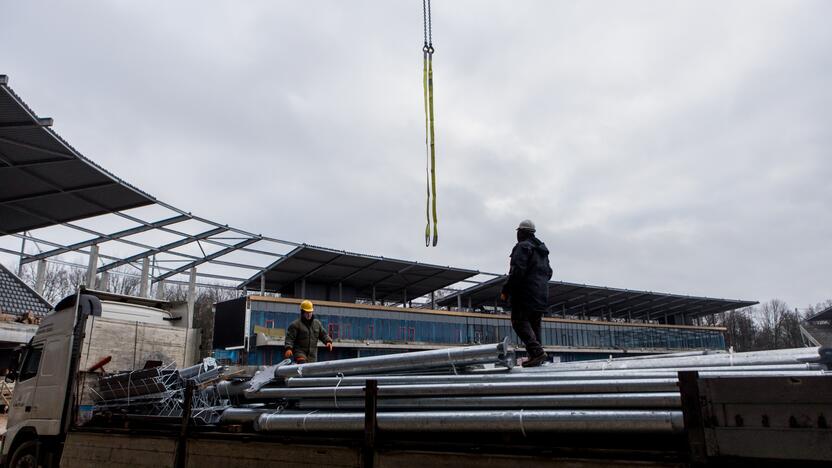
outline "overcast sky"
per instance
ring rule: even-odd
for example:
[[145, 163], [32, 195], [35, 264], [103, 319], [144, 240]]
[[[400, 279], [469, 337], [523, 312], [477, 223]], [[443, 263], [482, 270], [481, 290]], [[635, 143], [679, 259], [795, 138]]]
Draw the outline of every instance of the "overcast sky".
[[422, 96], [422, 7], [419, 1], [203, 2], [145, 1], [4, 1], [0, 18], [0, 74], [9, 74], [11, 87], [40, 115], [56, 119], [53, 129], [87, 157], [159, 199], [199, 215], [269, 236], [359, 252], [498, 272], [505, 271], [517, 222], [530, 217], [550, 249], [556, 279], [608, 286], [764, 301], [776, 297], [801, 307], [832, 297], [832, 124], [832, 1], [801, 1], [436, 1], [433, 6], [437, 164], [440, 246], [424, 248], [425, 165]]

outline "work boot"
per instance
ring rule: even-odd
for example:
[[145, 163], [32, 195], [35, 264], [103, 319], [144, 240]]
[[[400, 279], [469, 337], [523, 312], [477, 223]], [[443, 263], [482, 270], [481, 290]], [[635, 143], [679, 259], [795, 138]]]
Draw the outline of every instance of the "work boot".
[[522, 363], [522, 367], [526, 368], [527, 367], [535, 367], [539, 366], [548, 360], [548, 354], [544, 352], [537, 356], [529, 358], [528, 360]]

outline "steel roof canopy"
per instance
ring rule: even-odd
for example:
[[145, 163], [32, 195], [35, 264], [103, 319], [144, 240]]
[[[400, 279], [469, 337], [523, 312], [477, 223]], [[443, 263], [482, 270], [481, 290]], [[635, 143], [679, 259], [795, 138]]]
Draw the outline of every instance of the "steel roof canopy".
[[152, 197], [127, 184], [82, 156], [48, 127], [52, 123], [50, 119], [39, 118], [7, 85], [7, 77], [0, 74], [0, 233], [14, 233], [67, 222], [79, 219], [156, 203]]
[[817, 313], [810, 317], [808, 317], [804, 320], [811, 322], [812, 321], [819, 321], [832, 320], [832, 306], [831, 306]]
[[[612, 288], [557, 281], [551, 281], [549, 285], [549, 299], [548, 310], [553, 313], [564, 313], [574, 315], [628, 317], [643, 319], [657, 316], [666, 312], [680, 313], [693, 317], [707, 315], [754, 305], [758, 302], [692, 296], [655, 292]], [[502, 287], [507, 277], [501, 276], [436, 301], [438, 306], [456, 306], [459, 299], [464, 307], [470, 303], [472, 307], [496, 305]]]
[[240, 285], [241, 289], [260, 289], [260, 277], [265, 276], [265, 290], [285, 293], [292, 291], [296, 282], [306, 280], [311, 283], [335, 285], [340, 283], [344, 286], [354, 288], [358, 296], [364, 298], [372, 298], [375, 287], [375, 299], [401, 301], [406, 296], [406, 300], [414, 299], [425, 295], [476, 275], [477, 271], [447, 267], [359, 254], [303, 245], [292, 251]]

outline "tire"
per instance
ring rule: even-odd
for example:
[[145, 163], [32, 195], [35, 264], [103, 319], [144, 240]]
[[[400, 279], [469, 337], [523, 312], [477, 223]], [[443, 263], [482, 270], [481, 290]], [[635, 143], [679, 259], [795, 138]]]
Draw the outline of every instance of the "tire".
[[[8, 468], [38, 468], [37, 451], [37, 441], [33, 440], [29, 440], [18, 445], [14, 451], [9, 461]], [[51, 457], [45, 457], [41, 456], [41, 462], [40, 466], [43, 468], [51, 468]]]

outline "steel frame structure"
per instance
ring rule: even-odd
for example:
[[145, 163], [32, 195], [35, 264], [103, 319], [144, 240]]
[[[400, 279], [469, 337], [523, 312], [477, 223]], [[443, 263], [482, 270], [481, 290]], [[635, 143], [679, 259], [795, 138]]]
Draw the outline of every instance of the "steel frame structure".
[[[0, 237], [21, 239], [20, 251], [0, 246], [0, 253], [17, 256], [19, 260], [18, 274], [24, 265], [35, 262], [50, 262], [83, 268], [85, 266], [59, 259], [62, 254], [77, 253], [90, 257], [99, 275], [121, 267], [131, 267], [142, 273], [146, 270], [140, 263], [151, 260], [150, 284], [168, 281], [175, 284], [188, 284], [187, 275], [199, 266], [222, 267], [219, 273], [194, 272], [196, 277], [227, 282], [224, 286], [198, 281], [197, 286], [239, 288], [253, 270], [259, 272], [294, 249], [305, 244], [257, 234], [198, 216], [159, 200], [135, 188], [101, 168], [78, 152], [51, 129], [54, 119], [38, 117], [8, 86], [8, 77], [0, 74], [0, 94], [16, 105], [6, 113], [0, 113], [0, 143], [46, 157], [25, 162], [16, 162], [0, 149], [0, 176], [5, 168], [21, 171], [48, 189], [19, 196], [10, 196], [0, 192], [0, 203], [4, 208], [38, 220], [40, 225], [31, 231], [7, 231], [0, 222]], [[92, 219], [91, 225], [98, 226], [121, 222], [130, 223], [129, 227], [109, 232], [103, 229], [86, 227], [76, 219], [60, 219], [34, 209], [21, 207], [19, 203], [43, 198], [57, 194], [69, 196], [80, 204], [86, 204], [103, 213], [82, 220]], [[68, 161], [79, 162], [107, 177], [107, 181], [87, 185], [68, 187], [45, 176], [35, 169]], [[90, 190], [117, 185], [140, 194], [149, 201], [142, 207], [132, 206], [123, 210], [112, 210], [84, 193]], [[77, 242], [65, 242], [52, 234], [58, 226], [88, 237]], [[33, 129], [43, 132], [37, 136], [50, 144], [32, 144], [10, 132]], [[149, 207], [162, 211], [163, 215], [149, 219], [133, 212]], [[259, 257], [262, 261], [230, 261], [231, 255], [240, 252]], [[147, 239], [164, 235], [175, 238], [171, 242], [160, 243]], [[198, 224], [201, 229], [196, 233], [188, 232], [186, 224]], [[124, 248], [141, 250], [127, 256], [121, 252]], [[38, 252], [27, 252], [27, 243], [35, 246]], [[161, 264], [171, 262], [179, 265], [167, 267]], [[3, 119], [13, 113], [16, 117]]]
[[[96, 276], [92, 272], [103, 275], [120, 267], [135, 268], [142, 280], [142, 293], [150, 295], [150, 285], [168, 283], [207, 287], [218, 287], [247, 290], [255, 278], [262, 278], [268, 268], [307, 244], [257, 234], [195, 215], [159, 200], [128, 184], [83, 156], [51, 129], [53, 119], [39, 117], [8, 86], [8, 77], [0, 75], [0, 189], [0, 215], [12, 213], [29, 223], [31, 230], [11, 230], [0, 218], [0, 253], [17, 256], [19, 260], [18, 274], [26, 264], [37, 262], [39, 273], [48, 262], [85, 267], [59, 258], [62, 254], [75, 253], [88, 256], [88, 277], [94, 284]], [[629, 318], [630, 310], [647, 308], [649, 321], [652, 311], [662, 315], [694, 300], [705, 302], [697, 315], [705, 315], [713, 309], [712, 299], [603, 288], [615, 293], [600, 297], [587, 285], [565, 284], [574, 288], [560, 294], [566, 298], [550, 306], [550, 310], [564, 314], [607, 315], [609, 319]], [[460, 298], [469, 291], [464, 285], [487, 286], [500, 280], [500, 274], [477, 271], [476, 275], [439, 289], [452, 292], [457, 307], [462, 308]], [[69, 163], [92, 174], [91, 182], [73, 185], [51, 165]], [[60, 203], [70, 211], [97, 213], [89, 216], [77, 215], [63, 218], [43, 211], [57, 211], [47, 202], [54, 196], [63, 197]], [[343, 281], [388, 258], [315, 247], [341, 255], [364, 257], [375, 261], [341, 279]], [[128, 196], [122, 209], [114, 209], [107, 204], [106, 192], [95, 191], [115, 189]], [[23, 181], [6, 191], [2, 183], [15, 175], [25, 178], [36, 188], [29, 189]], [[67, 234], [53, 236], [61, 228], [86, 237], [72, 242], [65, 241]], [[402, 261], [408, 265], [377, 282], [402, 274], [419, 263]], [[432, 305], [436, 297], [432, 293], [415, 299], [424, 306]], [[19, 252], [3, 240], [11, 238], [21, 239]], [[100, 227], [120, 223], [129, 225], [109, 231]], [[27, 243], [33, 244], [38, 252], [27, 252]], [[152, 215], [136, 213], [142, 210], [156, 210]], [[34, 201], [41, 201], [40, 209], [30, 205]], [[408, 302], [406, 289], [401, 303]], [[126, 248], [139, 251], [125, 254]], [[120, 270], [117, 274], [133, 275]], [[217, 285], [206, 280], [223, 282]], [[375, 302], [375, 283], [372, 295]]]

